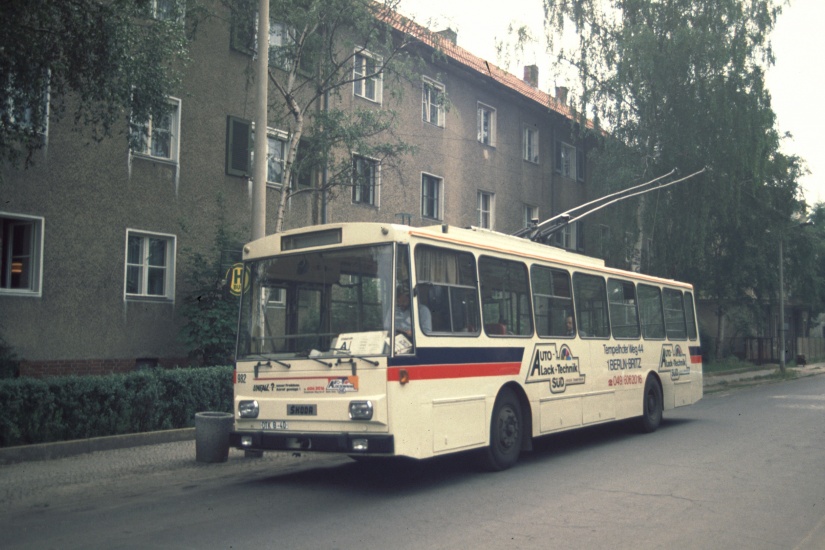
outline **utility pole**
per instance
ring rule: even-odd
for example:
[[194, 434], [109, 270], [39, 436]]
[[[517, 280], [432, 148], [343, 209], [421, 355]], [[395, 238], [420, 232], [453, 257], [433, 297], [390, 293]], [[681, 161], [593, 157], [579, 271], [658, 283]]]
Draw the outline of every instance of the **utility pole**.
[[259, 0], [257, 38], [256, 93], [254, 159], [252, 187], [252, 240], [260, 239], [266, 235], [266, 192], [268, 147], [267, 124], [268, 75], [269, 57], [269, 0]]

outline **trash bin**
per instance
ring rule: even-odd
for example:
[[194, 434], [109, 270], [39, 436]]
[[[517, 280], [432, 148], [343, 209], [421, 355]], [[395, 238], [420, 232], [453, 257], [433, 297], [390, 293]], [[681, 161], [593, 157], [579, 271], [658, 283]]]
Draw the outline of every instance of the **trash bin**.
[[198, 412], [195, 416], [196, 460], [199, 462], [216, 463], [228, 461], [229, 435], [233, 427], [233, 414], [224, 412]]

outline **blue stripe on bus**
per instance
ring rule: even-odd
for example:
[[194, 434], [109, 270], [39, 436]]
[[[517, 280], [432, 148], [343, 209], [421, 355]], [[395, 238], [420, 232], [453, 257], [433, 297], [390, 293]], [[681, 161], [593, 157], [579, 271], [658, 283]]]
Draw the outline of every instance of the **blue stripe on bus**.
[[388, 357], [388, 366], [411, 366], [459, 364], [472, 363], [493, 363], [516, 362], [521, 363], [524, 352], [524, 347], [417, 347], [415, 355]]

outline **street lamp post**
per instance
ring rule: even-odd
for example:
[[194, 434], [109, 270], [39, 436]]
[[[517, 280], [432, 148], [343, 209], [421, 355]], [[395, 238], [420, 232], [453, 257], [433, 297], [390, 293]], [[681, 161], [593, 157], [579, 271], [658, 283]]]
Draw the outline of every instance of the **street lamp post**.
[[[780, 372], [784, 374], [786, 367], [786, 334], [785, 325], [784, 302], [784, 255], [783, 251], [784, 235], [780, 235], [779, 240], [779, 334]], [[797, 224], [796, 227], [803, 227], [814, 224], [810, 221], [806, 221]]]
[[780, 236], [779, 243], [779, 334], [780, 372], [784, 374], [786, 368], [785, 337], [784, 293], [784, 270], [783, 266], [784, 262], [783, 253], [783, 238]]

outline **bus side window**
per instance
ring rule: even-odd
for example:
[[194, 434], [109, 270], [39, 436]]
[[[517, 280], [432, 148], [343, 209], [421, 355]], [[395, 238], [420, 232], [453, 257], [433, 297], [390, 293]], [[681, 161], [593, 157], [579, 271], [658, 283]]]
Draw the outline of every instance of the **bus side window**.
[[450, 332], [449, 324], [450, 315], [447, 289], [442, 286], [425, 283], [418, 285], [416, 294], [419, 301], [419, 309], [423, 305], [428, 307], [431, 314], [431, 333]]
[[639, 304], [640, 316], [642, 324], [642, 333], [645, 339], [665, 339], [665, 329], [664, 318], [662, 310], [661, 293], [659, 288], [648, 285], [640, 284], [637, 289], [639, 298]]
[[574, 319], [570, 277], [569, 273], [564, 270], [532, 265], [531, 270], [531, 280], [534, 302], [536, 329], [538, 336], [571, 337], [575, 335], [575, 326], [567, 327], [567, 318]]
[[688, 336], [690, 340], [697, 340], [697, 333], [693, 297], [689, 291], [684, 293], [685, 304], [686, 324], [687, 324]]
[[485, 256], [479, 258], [479, 268], [482, 299], [482, 314], [485, 330], [488, 335], [512, 335], [529, 336], [533, 333], [529, 283], [527, 269], [524, 263]]
[[578, 326], [580, 335], [584, 337], [609, 338], [610, 332], [605, 281], [603, 277], [580, 273], [575, 273], [573, 279]]
[[664, 313], [666, 331], [668, 339], [684, 340], [687, 339], [687, 333], [684, 308], [682, 292], [672, 289], [664, 289], [663, 295]]
[[608, 295], [612, 333], [614, 338], [639, 338], [640, 332], [635, 286], [631, 282], [612, 279], [608, 279]]
[[476, 280], [475, 258], [470, 253], [434, 247], [427, 245], [418, 245], [415, 249], [415, 269], [417, 280], [416, 290], [419, 296], [420, 304], [426, 304], [430, 310], [432, 319], [432, 329], [430, 334], [477, 334], [479, 329], [478, 286]]

